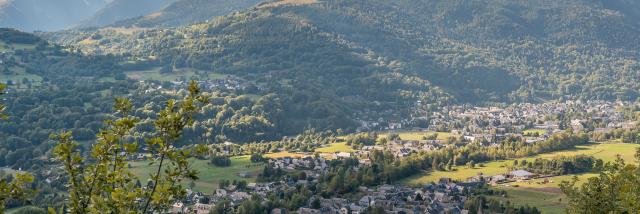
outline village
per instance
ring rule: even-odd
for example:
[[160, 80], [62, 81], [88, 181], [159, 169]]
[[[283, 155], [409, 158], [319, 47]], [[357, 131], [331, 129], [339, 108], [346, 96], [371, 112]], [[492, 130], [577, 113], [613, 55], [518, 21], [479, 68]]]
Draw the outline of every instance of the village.
[[[432, 114], [429, 118], [429, 127], [417, 130], [427, 133], [419, 139], [403, 139], [401, 135], [394, 139], [387, 139], [386, 143], [361, 147], [351, 152], [340, 151], [327, 154], [274, 158], [267, 160], [270, 167], [287, 171], [300, 171], [305, 173], [307, 179], [301, 180], [284, 179], [278, 182], [248, 184], [246, 192], [234, 192], [233, 188], [217, 191], [208, 204], [196, 203], [193, 207], [193, 213], [207, 213], [214, 203], [225, 198], [238, 203], [240, 199], [250, 197], [248, 193], [264, 196], [273, 191], [281, 191], [298, 186], [314, 185], [319, 177], [330, 170], [329, 161], [337, 159], [357, 159], [359, 164], [352, 169], [356, 171], [371, 164], [368, 155], [375, 150], [392, 152], [395, 157], [401, 158], [416, 153], [434, 150], [453, 145], [447, 142], [453, 139], [463, 143], [481, 143], [486, 146], [496, 146], [502, 140], [508, 137], [515, 137], [532, 144], [548, 139], [551, 135], [570, 129], [576, 132], [583, 131], [605, 133], [615, 129], [631, 129], [635, 127], [635, 122], [625, 118], [620, 109], [631, 104], [627, 103], [589, 102], [571, 102], [548, 104], [522, 104], [502, 108], [494, 107], [476, 107], [454, 106]], [[494, 175], [484, 175], [480, 173], [463, 181], [457, 181], [447, 178], [441, 178], [440, 182], [412, 187], [404, 185], [383, 185], [375, 187], [361, 187], [357, 190], [362, 196], [359, 200], [346, 198], [319, 198], [319, 206], [310, 204], [314, 199], [309, 199], [309, 205], [299, 209], [297, 213], [360, 213], [369, 207], [383, 207], [386, 213], [469, 213], [462, 207], [466, 198], [460, 194], [482, 184], [493, 186], [508, 186], [512, 183], [527, 182], [540, 177], [545, 182], [553, 182], [545, 179], [546, 175], [540, 175], [524, 170], [515, 168], [506, 173]], [[389, 127], [381, 127], [375, 122], [362, 122], [364, 129], [373, 129], [389, 133], [409, 127], [412, 123], [389, 123]], [[285, 210], [275, 209], [271, 213], [285, 213]], [[177, 206], [176, 209], [183, 210], [188, 208]]]
[[[260, 182], [237, 182], [215, 189], [209, 193], [188, 190], [187, 198], [174, 204], [168, 213], [210, 213], [216, 205], [224, 202], [235, 208], [253, 197], [261, 197], [294, 190], [298, 188], [316, 186], [322, 176], [330, 173], [333, 160], [358, 160], [351, 170], [356, 171], [371, 166], [370, 154], [375, 151], [389, 151], [397, 158], [404, 158], [415, 154], [473, 143], [490, 147], [497, 146], [506, 138], [516, 138], [530, 144], [546, 140], [552, 135], [568, 129], [575, 131], [606, 132], [616, 129], [631, 129], [636, 125], [619, 110], [627, 104], [621, 103], [593, 102], [578, 103], [574, 102], [553, 104], [524, 104], [502, 108], [494, 107], [487, 108], [458, 106], [445, 109], [441, 112], [433, 113], [428, 128], [412, 129], [408, 132], [424, 133], [413, 136], [393, 134], [408, 130], [400, 129], [403, 125], [395, 124], [396, 127], [383, 128], [375, 145], [354, 146], [348, 151], [293, 153], [292, 157], [287, 156], [268, 158], [264, 161], [267, 167], [288, 172], [304, 173], [303, 177], [295, 179], [290, 176], [285, 176], [278, 181]], [[520, 182], [531, 182], [535, 179], [540, 180], [534, 182], [553, 182], [542, 175], [512, 167], [509, 172], [487, 175], [480, 173], [461, 180], [456, 180], [444, 177], [437, 182], [419, 185], [391, 184], [372, 186], [361, 186], [349, 197], [334, 197], [324, 198], [316, 194], [307, 200], [307, 205], [298, 209], [296, 213], [326, 213], [355, 214], [362, 213], [370, 207], [382, 208], [387, 213], [470, 213], [463, 206], [467, 199], [465, 195], [472, 189], [487, 186], [503, 186], [516, 185]], [[144, 161], [152, 157], [141, 153], [127, 158], [131, 161]], [[237, 178], [251, 178], [257, 175], [243, 172], [236, 174]], [[286, 209], [273, 209], [271, 213], [287, 213]], [[572, 115], [569, 119], [550, 115]], [[344, 139], [339, 139], [337, 143], [345, 144]], [[57, 180], [53, 177], [49, 182]]]
[[[548, 136], [570, 128], [575, 132], [584, 131], [592, 131], [600, 133], [605, 133], [617, 128], [630, 129], [636, 127], [636, 122], [625, 118], [624, 114], [619, 109], [632, 106], [634, 103], [623, 102], [589, 101], [584, 102], [578, 101], [567, 101], [565, 102], [534, 104], [530, 103], [511, 105], [504, 107], [478, 107], [461, 105], [457, 106], [447, 106], [438, 111], [430, 112], [423, 111], [416, 107], [410, 118], [392, 122], [380, 118], [376, 120], [360, 120], [360, 125], [359, 131], [393, 132], [399, 130], [414, 130], [438, 132], [445, 132], [452, 136], [461, 136], [469, 142], [479, 141], [495, 142], [508, 136], [526, 137], [527, 142], [533, 143], [539, 141], [545, 140]], [[535, 130], [535, 133], [524, 133], [528, 130]], [[419, 123], [423, 127], [418, 127]]]
[[[440, 183], [415, 187], [410, 187], [402, 185], [382, 185], [375, 187], [359, 187], [356, 194], [363, 196], [353, 199], [336, 197], [326, 198], [315, 196], [309, 199], [309, 205], [298, 209], [297, 214], [318, 214], [322, 213], [331, 214], [356, 214], [363, 213], [367, 208], [376, 207], [384, 209], [385, 213], [469, 213], [462, 208], [466, 198], [463, 193], [478, 187], [481, 183], [476, 181], [464, 182], [455, 182], [449, 179], [443, 179]], [[305, 173], [307, 179], [299, 180], [294, 180], [287, 178], [277, 182], [261, 183], [249, 183], [240, 191], [234, 184], [218, 190], [212, 196], [206, 196], [201, 193], [190, 193], [187, 201], [174, 204], [171, 213], [192, 213], [203, 214], [210, 213], [216, 203], [223, 201], [230, 201], [232, 206], [237, 205], [250, 198], [252, 194], [261, 197], [265, 197], [271, 193], [278, 192], [283, 192], [300, 187], [307, 187], [316, 185], [321, 174], [326, 172], [328, 168], [326, 160], [322, 158], [306, 157], [302, 158], [280, 158], [268, 161], [270, 165], [280, 169], [299, 170]], [[285, 209], [276, 208], [271, 211], [272, 214], [281, 213], [287, 213]], [[194, 206], [184, 206], [190, 203]], [[354, 170], [358, 170], [357, 166]]]
[[[255, 93], [263, 90], [262, 88], [258, 87], [253, 84], [242, 79], [231, 75], [227, 75], [223, 78], [215, 79], [198, 80], [197, 82], [201, 89], [209, 91], [249, 91]], [[171, 93], [187, 87], [189, 83], [189, 81], [183, 78], [179, 78], [172, 81], [164, 81], [164, 82], [148, 80], [139, 80], [139, 84], [145, 93], [147, 94], [155, 92], [167, 93]]]
[[[359, 199], [339, 198], [341, 197], [323, 198], [314, 195], [309, 201], [309, 205], [301, 208], [296, 212], [302, 214], [318, 214], [322, 213], [329, 214], [358, 214], [370, 207], [376, 207], [383, 208], [386, 213], [470, 213], [462, 207], [467, 199], [464, 195], [475, 188], [480, 188], [483, 184], [492, 185], [503, 185], [510, 182], [520, 182], [529, 180], [538, 176], [524, 170], [515, 170], [508, 173], [492, 176], [480, 175], [470, 178], [466, 181], [457, 181], [447, 178], [441, 178], [440, 182], [413, 187], [402, 185], [381, 185], [374, 187], [358, 187], [358, 195], [362, 195]], [[217, 189], [213, 195], [206, 195], [200, 192], [189, 192], [188, 197], [185, 201], [176, 203], [171, 209], [171, 213], [192, 213], [203, 214], [210, 213], [216, 203], [228, 200], [232, 206], [237, 206], [254, 195], [265, 197], [271, 193], [278, 192], [283, 192], [300, 187], [307, 187], [316, 185], [320, 176], [329, 170], [328, 160], [321, 157], [308, 157], [291, 158], [287, 157], [268, 160], [270, 166], [279, 169], [290, 171], [299, 171], [304, 172], [306, 179], [295, 180], [289, 177], [276, 182], [230, 185], [222, 189]], [[352, 170], [358, 170], [370, 163], [362, 161]], [[270, 213], [286, 213], [285, 209], [274, 209]], [[320, 204], [312, 204], [316, 199]]]

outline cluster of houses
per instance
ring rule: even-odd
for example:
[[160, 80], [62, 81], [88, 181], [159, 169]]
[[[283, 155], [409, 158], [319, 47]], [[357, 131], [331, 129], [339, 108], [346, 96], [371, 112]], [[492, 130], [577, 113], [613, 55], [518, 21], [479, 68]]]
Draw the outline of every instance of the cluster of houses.
[[385, 213], [405, 213], [409, 214], [420, 213], [469, 213], [469, 210], [464, 210], [463, 206], [466, 199], [464, 192], [477, 187], [481, 183], [475, 182], [455, 183], [448, 179], [444, 179], [437, 184], [431, 184], [419, 187], [410, 187], [395, 185], [383, 185], [373, 188], [360, 187], [359, 192], [362, 195], [359, 200], [353, 200], [342, 198], [319, 198], [320, 206], [313, 208], [311, 206], [298, 209], [298, 214], [357, 214], [362, 213], [369, 208], [375, 207], [384, 209]]
[[[355, 214], [364, 213], [367, 209], [375, 207], [384, 209], [385, 213], [470, 213], [462, 207], [467, 198], [464, 193], [479, 186], [481, 182], [470, 182], [456, 183], [449, 179], [442, 179], [439, 183], [416, 187], [411, 187], [396, 185], [383, 185], [371, 188], [361, 187], [358, 190], [359, 199], [339, 198], [340, 197], [324, 198], [315, 195], [309, 199], [307, 205], [300, 208], [295, 212], [301, 214]], [[314, 179], [309, 179], [304, 182], [287, 180], [262, 184], [250, 183], [244, 191], [237, 190], [233, 185], [223, 189], [216, 190], [214, 194], [206, 196], [201, 193], [188, 191], [187, 200], [175, 203], [168, 213], [184, 213], [209, 214], [216, 204], [224, 201], [228, 203], [230, 207], [236, 207], [253, 195], [264, 197], [270, 192], [279, 191], [285, 191], [289, 188], [295, 188], [300, 185], [308, 185]], [[286, 209], [276, 208], [269, 213], [287, 213]]]
[[[197, 81], [200, 87], [205, 90], [211, 91], [216, 90], [243, 91], [249, 88], [253, 88], [258, 91], [264, 90], [242, 79], [229, 75], [224, 78], [208, 80], [199, 80]], [[159, 91], [162, 92], [179, 90], [184, 89], [188, 86], [189, 82], [188, 80], [177, 80], [173, 81], [169, 81], [169, 85], [163, 84], [157, 84], [152, 81], [139, 81], [139, 84], [145, 87], [144, 93], [150, 93]]]
[[[410, 119], [403, 119], [396, 122], [386, 121], [380, 118], [376, 120], [361, 120], [360, 130], [371, 131], [406, 129], [411, 126], [419, 120], [427, 121], [426, 127], [421, 129], [422, 131], [449, 132], [451, 136], [458, 136], [468, 142], [485, 142], [494, 143], [509, 137], [519, 137], [525, 139], [528, 144], [546, 140], [550, 135], [570, 128], [575, 131], [593, 131], [597, 133], [607, 133], [617, 128], [630, 129], [637, 127], [635, 121], [626, 120], [623, 113], [619, 111], [620, 107], [627, 107], [634, 104], [625, 102], [587, 101], [567, 101], [566, 102], [535, 104], [516, 104], [504, 107], [480, 107], [464, 105], [442, 107], [439, 111], [429, 112], [423, 112], [419, 110], [415, 110]], [[538, 130], [535, 134], [523, 134], [524, 130]], [[571, 118], [558, 119], [558, 115], [570, 115]], [[595, 122], [598, 126], [592, 126]]]
[[295, 170], [312, 170], [317, 172], [322, 173], [327, 171], [329, 167], [325, 158], [320, 157], [316, 158], [314, 157], [308, 156], [306, 157], [300, 158], [282, 157], [284, 158], [269, 159], [269, 163], [272, 167], [276, 169]]
[[481, 173], [479, 175], [469, 178], [468, 182], [484, 182], [491, 185], [495, 186], [500, 184], [512, 182], [519, 182], [529, 180], [538, 177], [538, 175], [534, 173], [529, 172], [525, 170], [515, 170], [504, 174], [500, 174], [491, 176], [489, 175], [485, 175]]
[[413, 153], [417, 153], [421, 151], [430, 151], [439, 149], [444, 147], [443, 140], [396, 140], [387, 142], [386, 149], [393, 153], [397, 157], [406, 157]]

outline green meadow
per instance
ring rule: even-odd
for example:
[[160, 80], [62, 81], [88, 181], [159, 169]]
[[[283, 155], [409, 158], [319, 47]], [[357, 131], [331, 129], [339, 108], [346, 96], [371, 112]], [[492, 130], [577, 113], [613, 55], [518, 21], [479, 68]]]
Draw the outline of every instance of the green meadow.
[[345, 143], [347, 142], [341, 142], [339, 143], [335, 143], [331, 144], [328, 146], [315, 149], [315, 152], [323, 153], [327, 153], [346, 152], [350, 153], [356, 151], [350, 146]]
[[[195, 185], [194, 190], [209, 193], [215, 191], [213, 190], [218, 188], [218, 183], [223, 180], [244, 180], [248, 182], [255, 182], [256, 176], [260, 173], [263, 168], [262, 164], [258, 164], [250, 162], [250, 156], [239, 156], [231, 158], [231, 166], [227, 167], [219, 167], [211, 165], [208, 160], [204, 160], [190, 159], [191, 167], [199, 171], [199, 179], [195, 181]], [[143, 185], [149, 178], [151, 173], [155, 172], [157, 169], [157, 164], [149, 165], [150, 161], [135, 161], [130, 163], [132, 168], [130, 169], [134, 174], [140, 178]], [[251, 175], [249, 178], [243, 178], [237, 175], [240, 173], [247, 173]], [[182, 185], [189, 185], [190, 181], [185, 181]]]
[[[437, 171], [425, 172], [408, 178], [402, 181], [402, 183], [413, 185], [419, 185], [437, 181], [443, 177], [451, 178], [457, 180], [464, 180], [482, 173], [485, 175], [495, 175], [509, 172], [507, 167], [513, 165], [513, 160], [504, 160], [500, 161], [494, 161], [486, 163], [478, 164], [475, 168], [471, 169], [463, 166], [454, 167], [454, 171]], [[625, 161], [633, 161], [636, 148], [640, 147], [640, 145], [634, 144], [610, 143], [606, 143], [604, 144], [594, 144], [575, 147], [575, 149], [542, 154], [531, 157], [516, 159], [519, 161], [525, 160], [532, 161], [538, 158], [544, 158], [548, 159], [561, 156], [591, 155], [606, 162], [615, 160], [619, 154]]]
[[[565, 196], [559, 188], [559, 184], [563, 181], [570, 181], [575, 175], [579, 179], [578, 183], [582, 183], [591, 177], [598, 176], [594, 173], [585, 173], [585, 174], [557, 176], [544, 179], [535, 179], [519, 182], [513, 182], [495, 187], [507, 191], [507, 197], [492, 196], [492, 198], [504, 201], [508, 201], [519, 206], [529, 205], [537, 207], [542, 213], [558, 214], [563, 213], [566, 206]], [[614, 161], [618, 155], [628, 162], [633, 161], [635, 152], [640, 145], [634, 144], [609, 143], [579, 146], [574, 149], [537, 155], [532, 157], [517, 159], [519, 161], [525, 160], [532, 161], [537, 158], [552, 158], [562, 156], [589, 155], [605, 161]], [[454, 168], [455, 171], [443, 171], [427, 172], [407, 178], [401, 182], [410, 185], [419, 185], [437, 181], [442, 177], [446, 177], [458, 180], [464, 180], [482, 173], [486, 175], [495, 175], [508, 172], [507, 166], [513, 165], [513, 160], [506, 160], [504, 161], [496, 161], [485, 163], [472, 169], [463, 166]]]
[[547, 131], [542, 129], [526, 129], [528, 130], [524, 130], [523, 133], [525, 135], [535, 135], [535, 134], [539, 135], [543, 135], [547, 133]]
[[447, 140], [451, 135], [450, 133], [446, 132], [433, 132], [427, 131], [429, 132], [415, 131], [399, 131], [397, 132], [392, 132], [382, 133], [378, 135], [379, 140], [380, 139], [388, 137], [390, 133], [395, 133], [399, 135], [400, 139], [405, 140], [423, 140], [424, 137], [426, 137], [430, 136], [434, 134], [437, 134], [437, 140]]
[[493, 196], [489, 197], [491, 198], [503, 201], [508, 201], [512, 204], [519, 206], [526, 206], [524, 205], [534, 206], [539, 209], [542, 213], [547, 214], [561, 214], [565, 213], [566, 201], [566, 197], [562, 194], [558, 192], [548, 191], [544, 191], [531, 189], [521, 188], [509, 188], [502, 187], [498, 188], [507, 191], [507, 197]]

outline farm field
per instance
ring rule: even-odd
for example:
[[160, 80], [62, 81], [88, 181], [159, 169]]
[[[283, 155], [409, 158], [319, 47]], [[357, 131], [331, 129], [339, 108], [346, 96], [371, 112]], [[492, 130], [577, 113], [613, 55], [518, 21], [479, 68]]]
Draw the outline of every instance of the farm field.
[[399, 132], [394, 132], [382, 133], [378, 135], [379, 140], [380, 139], [385, 138], [391, 133], [397, 133], [402, 140], [423, 140], [423, 137], [426, 137], [435, 134], [437, 134], [437, 140], [447, 140], [451, 135], [450, 133], [446, 132], [433, 132], [427, 131], [429, 132], [415, 131], [397, 131]]
[[26, 73], [24, 69], [19, 67], [13, 67], [9, 68], [9, 70], [14, 73], [8, 74], [6, 74], [2, 72], [0, 72], [0, 83], [6, 83], [9, 81], [13, 82], [13, 86], [10, 87], [15, 88], [17, 88], [17, 84], [21, 84], [19, 89], [23, 89], [27, 88], [27, 84], [22, 84], [23, 79], [25, 79], [25, 78], [29, 80], [33, 86], [37, 86], [41, 84], [42, 78], [41, 76]]
[[[194, 190], [208, 193], [215, 191], [213, 190], [218, 188], [218, 183], [223, 180], [244, 180], [248, 182], [254, 182], [256, 176], [260, 173], [263, 168], [262, 164], [258, 164], [250, 162], [250, 156], [239, 156], [231, 158], [231, 166], [227, 167], [217, 167], [209, 164], [207, 160], [190, 159], [192, 168], [199, 171], [199, 180], [195, 181], [196, 186], [195, 186]], [[153, 165], [149, 166], [150, 161], [138, 161], [130, 163], [132, 167], [130, 171], [140, 178], [142, 183], [145, 183], [150, 176], [149, 175], [157, 169], [157, 165]], [[243, 178], [238, 176], [238, 173], [247, 173], [252, 176], [249, 178]], [[185, 181], [182, 185], [188, 185], [191, 181]]]
[[563, 214], [566, 206], [566, 200], [564, 196], [560, 192], [548, 191], [541, 189], [523, 188], [503, 187], [498, 188], [507, 192], [507, 197], [493, 196], [489, 197], [491, 198], [503, 201], [507, 201], [518, 206], [523, 206], [528, 205], [537, 207], [542, 213], [549, 214]]
[[284, 152], [273, 153], [265, 154], [264, 156], [268, 158], [283, 158], [287, 157], [294, 158], [300, 158], [305, 157], [310, 155], [308, 154], [298, 153], [294, 153], [286, 151], [282, 151]]
[[[326, 158], [331, 154], [339, 152], [344, 152], [351, 153], [356, 151], [344, 142], [339, 142], [341, 143], [335, 143], [328, 145], [330, 146], [315, 149], [314, 153], [320, 153], [320, 155], [325, 157]], [[315, 155], [312, 153], [299, 153], [293, 152], [283, 151], [281, 152], [265, 154], [264, 156], [268, 158], [283, 158], [287, 157], [294, 158], [301, 158]]]
[[[507, 197], [492, 196], [493, 198], [504, 201], [509, 201], [519, 206], [528, 205], [537, 207], [543, 213], [559, 214], [564, 212], [566, 205], [565, 196], [560, 190], [558, 185], [563, 181], [568, 181], [577, 175], [580, 183], [586, 182], [588, 178], [598, 175], [594, 173], [584, 173], [586, 174], [572, 175], [566, 175], [547, 178], [548, 182], [543, 182], [545, 179], [536, 179], [520, 182], [511, 182], [494, 188], [507, 190]], [[532, 157], [517, 159], [520, 161], [524, 160], [531, 161], [537, 158], [552, 158], [560, 156], [590, 155], [605, 161], [614, 161], [619, 154], [625, 161], [633, 161], [635, 151], [640, 145], [632, 144], [610, 143], [579, 146], [575, 149], [556, 152], [538, 155]], [[457, 171], [449, 172], [435, 171], [437, 172], [428, 172], [405, 179], [403, 183], [411, 185], [418, 185], [431, 182], [437, 182], [440, 177], [447, 177], [459, 180], [463, 180], [481, 173], [488, 175], [494, 175], [508, 172], [507, 166], [512, 165], [514, 160], [508, 160], [504, 161], [496, 161], [485, 163], [483, 167], [478, 167], [471, 169], [464, 167], [456, 167]]]
[[[454, 167], [454, 171], [443, 171], [427, 172], [410, 177], [402, 181], [402, 183], [413, 185], [419, 185], [437, 181], [442, 177], [446, 177], [458, 180], [465, 180], [470, 177], [478, 175], [478, 173], [482, 173], [486, 175], [495, 175], [509, 172], [508, 171], [507, 166], [513, 165], [513, 160], [505, 160], [501, 161], [496, 161], [485, 163], [481, 166], [477, 165], [473, 170], [463, 166]], [[633, 161], [636, 148], [640, 147], [640, 145], [632, 144], [616, 144], [610, 143], [608, 144], [596, 144], [581, 146], [579, 146], [575, 149], [549, 153], [526, 158], [516, 159], [520, 161], [525, 160], [532, 161], [538, 158], [545, 158], [549, 159], [555, 157], [562, 156], [591, 155], [598, 159], [602, 159], [606, 162], [615, 160], [617, 154], [627, 161]], [[557, 187], [558, 182], [554, 182], [553, 186]]]
[[[174, 81], [180, 79], [186, 79], [188, 80], [195, 76], [199, 78], [202, 77], [198, 76], [194, 70], [186, 69], [176, 69], [173, 73], [167, 74], [160, 74], [160, 67], [151, 70], [141, 71], [134, 71], [126, 73], [127, 77], [132, 79], [139, 80], [147, 80], [170, 81]], [[217, 79], [223, 79], [226, 75], [211, 72], [207, 72], [206, 79], [212, 80]]]
[[346, 152], [350, 153], [355, 151], [352, 147], [346, 144], [346, 142], [342, 142], [338, 143], [334, 143], [328, 146], [329, 147], [324, 147], [315, 149], [315, 152], [326, 153]]
[[539, 135], [543, 135], [547, 133], [547, 131], [542, 129], [526, 129], [528, 130], [524, 130], [523, 133], [525, 135], [535, 135], [535, 134]]

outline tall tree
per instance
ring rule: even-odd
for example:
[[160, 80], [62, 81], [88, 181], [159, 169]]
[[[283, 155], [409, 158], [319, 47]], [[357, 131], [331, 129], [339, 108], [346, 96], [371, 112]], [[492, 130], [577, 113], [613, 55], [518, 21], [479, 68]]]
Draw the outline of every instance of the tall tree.
[[168, 100], [163, 110], [159, 111], [154, 121], [155, 131], [146, 143], [148, 149], [156, 159], [149, 164], [157, 168], [151, 176], [147, 186], [142, 187], [138, 184], [139, 178], [132, 174], [126, 166], [126, 157], [135, 154], [138, 150], [138, 144], [125, 141], [140, 120], [131, 115], [133, 107], [129, 100], [121, 98], [115, 99], [114, 112], [115, 120], [109, 120], [105, 122], [106, 128], [100, 132], [88, 158], [82, 157], [77, 143], [73, 141], [71, 132], [63, 132], [51, 136], [58, 141], [58, 145], [53, 149], [58, 161], [63, 164], [65, 172], [69, 178], [69, 210], [73, 213], [157, 213], [165, 211], [174, 202], [184, 196], [186, 192], [181, 184], [183, 180], [198, 180], [197, 171], [190, 169], [187, 159], [191, 156], [190, 151], [177, 148], [174, 144], [176, 140], [180, 138], [184, 129], [193, 123], [193, 115], [199, 111], [206, 100], [199, 95], [200, 90], [195, 82], [191, 82], [188, 95], [180, 101]]

